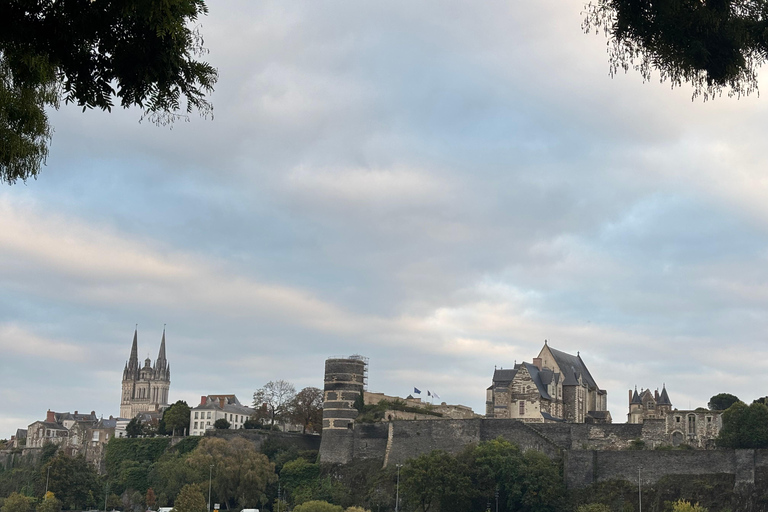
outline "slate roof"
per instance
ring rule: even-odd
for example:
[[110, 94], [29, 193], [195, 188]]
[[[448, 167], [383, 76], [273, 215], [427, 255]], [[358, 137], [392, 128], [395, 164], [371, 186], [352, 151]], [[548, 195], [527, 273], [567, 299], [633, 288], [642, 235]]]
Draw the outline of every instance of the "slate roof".
[[541, 412], [541, 416], [545, 419], [558, 422], [565, 422], [565, 420], [564, 419], [555, 417], [550, 414], [545, 412]]
[[511, 382], [514, 378], [517, 372], [517, 368], [513, 369], [495, 369], [493, 377], [493, 382]]
[[633, 396], [630, 403], [635, 404], [641, 404], [642, 402], [638, 394], [637, 389], [635, 389]]
[[672, 405], [666, 390], [665, 386], [663, 386], [663, 388], [659, 398], [658, 403], [660, 405]]
[[551, 400], [551, 398], [547, 391], [547, 387], [542, 381], [542, 373], [537, 367], [530, 363], [522, 363], [530, 375], [533, 381], [536, 385], [538, 390], [541, 397], [546, 399]]
[[599, 389], [589, 371], [579, 355], [574, 356], [558, 350], [548, 347], [565, 377], [563, 385], [576, 385], [579, 374], [583, 381], [587, 384], [589, 388], [595, 388]]

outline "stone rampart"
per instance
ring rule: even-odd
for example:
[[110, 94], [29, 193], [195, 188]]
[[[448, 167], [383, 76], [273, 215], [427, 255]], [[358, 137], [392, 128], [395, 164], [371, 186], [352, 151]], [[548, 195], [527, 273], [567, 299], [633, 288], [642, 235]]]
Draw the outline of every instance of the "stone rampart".
[[754, 485], [756, 471], [768, 469], [768, 450], [736, 450], [722, 449], [720, 450], [633, 450], [621, 451], [573, 450], [566, 453], [564, 459], [564, 472], [566, 484], [569, 488], [578, 488], [609, 480], [621, 479], [638, 483], [638, 477], [643, 485], [654, 484], [667, 475], [730, 475], [735, 476], [735, 486]]
[[263, 444], [267, 439], [285, 446], [293, 446], [300, 450], [319, 450], [320, 446], [320, 436], [312, 434], [306, 434], [264, 430], [256, 429], [214, 429], [206, 431], [206, 437], [220, 437], [225, 438], [242, 437], [254, 443], [257, 449], [260, 449]]
[[9, 470], [18, 467], [29, 467], [33, 466], [39, 461], [42, 454], [42, 448], [20, 448], [22, 449], [6, 450], [0, 450], [0, 468], [3, 470]]

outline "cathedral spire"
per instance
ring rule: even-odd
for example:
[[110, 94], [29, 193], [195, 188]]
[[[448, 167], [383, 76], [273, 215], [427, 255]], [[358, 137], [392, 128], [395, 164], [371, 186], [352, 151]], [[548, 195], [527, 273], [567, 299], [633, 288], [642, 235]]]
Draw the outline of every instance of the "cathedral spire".
[[127, 366], [128, 373], [131, 378], [133, 375], [138, 373], [139, 367], [138, 357], [137, 338], [137, 325], [134, 333], [131, 351], [129, 360]]

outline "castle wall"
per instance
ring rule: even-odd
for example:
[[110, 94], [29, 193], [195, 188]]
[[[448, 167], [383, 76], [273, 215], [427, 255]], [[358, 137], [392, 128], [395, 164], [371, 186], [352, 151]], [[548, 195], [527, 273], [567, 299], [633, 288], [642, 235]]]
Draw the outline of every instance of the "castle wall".
[[724, 450], [685, 450], [673, 451], [635, 450], [621, 451], [576, 450], [567, 452], [564, 458], [564, 474], [567, 487], [578, 488], [602, 481], [621, 479], [638, 483], [638, 475], [643, 485], [655, 483], [667, 475], [733, 475], [737, 486], [754, 484], [756, 470], [768, 468], [768, 450]]

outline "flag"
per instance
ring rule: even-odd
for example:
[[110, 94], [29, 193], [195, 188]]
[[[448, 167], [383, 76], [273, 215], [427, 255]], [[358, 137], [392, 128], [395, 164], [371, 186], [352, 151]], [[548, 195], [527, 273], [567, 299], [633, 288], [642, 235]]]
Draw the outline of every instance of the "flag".
[[439, 399], [440, 399], [440, 397], [437, 393], [433, 392], [432, 395], [434, 398]]
[[420, 394], [421, 392], [418, 388], [414, 387], [414, 393], [416, 394]]
[[429, 390], [427, 392], [427, 396], [432, 396]]

